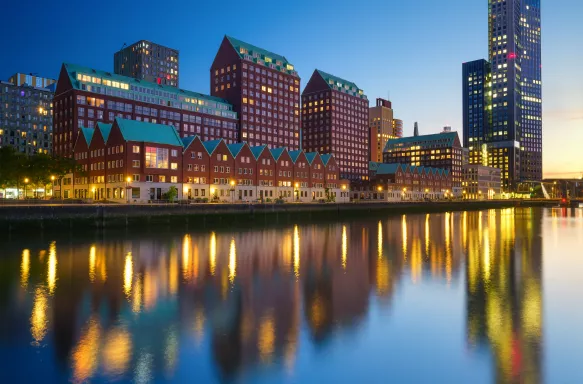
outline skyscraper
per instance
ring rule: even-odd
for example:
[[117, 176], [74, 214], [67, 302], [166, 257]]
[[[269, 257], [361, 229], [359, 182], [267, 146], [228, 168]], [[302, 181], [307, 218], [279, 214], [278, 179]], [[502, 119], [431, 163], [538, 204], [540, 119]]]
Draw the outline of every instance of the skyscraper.
[[394, 135], [393, 124], [393, 111], [391, 102], [380, 98], [377, 98], [375, 107], [369, 107], [370, 137], [370, 161], [378, 162], [382, 162], [383, 150], [388, 139], [393, 139], [401, 136]]
[[178, 50], [170, 48], [145, 40], [141, 40], [129, 46], [123, 48], [114, 54], [114, 73], [120, 75], [126, 76], [163, 85], [167, 85], [175, 87], [179, 87], [179, 54]]
[[[482, 143], [482, 156], [487, 152], [489, 165], [502, 169], [502, 178], [503, 188], [508, 191], [516, 191], [519, 181], [542, 180], [542, 109], [540, 0], [489, 0], [489, 72], [486, 63], [478, 61], [464, 65], [464, 133], [468, 132], [475, 141], [479, 135], [479, 140], [469, 145], [475, 151], [478, 146], [473, 144]], [[479, 105], [478, 97], [469, 99], [469, 93], [481, 89], [486, 98], [492, 97], [482, 112], [491, 111], [491, 121], [475, 122], [486, 119], [485, 112], [481, 117], [475, 113]], [[476, 73], [478, 80], [466, 73], [471, 67], [483, 65]], [[484, 78], [491, 76], [491, 90], [485, 91], [490, 85]], [[483, 124], [481, 136], [479, 132], [479, 124]], [[481, 72], [483, 79], [479, 79]]]

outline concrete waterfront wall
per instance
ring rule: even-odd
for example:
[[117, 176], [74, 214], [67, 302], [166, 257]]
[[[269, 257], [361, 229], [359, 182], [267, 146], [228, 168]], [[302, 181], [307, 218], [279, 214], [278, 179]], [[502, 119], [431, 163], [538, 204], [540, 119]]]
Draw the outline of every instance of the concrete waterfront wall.
[[57, 205], [0, 206], [0, 233], [15, 231], [31, 231], [49, 229], [89, 229], [133, 227], [159, 225], [186, 225], [195, 227], [219, 224], [227, 225], [234, 223], [280, 221], [284, 220], [355, 217], [397, 214], [474, 210], [514, 207], [544, 206], [549, 203], [534, 201], [518, 201], [506, 200], [506, 201], [403, 203], [316, 204], [213, 204], [167, 205], [148, 204], [138, 205]]

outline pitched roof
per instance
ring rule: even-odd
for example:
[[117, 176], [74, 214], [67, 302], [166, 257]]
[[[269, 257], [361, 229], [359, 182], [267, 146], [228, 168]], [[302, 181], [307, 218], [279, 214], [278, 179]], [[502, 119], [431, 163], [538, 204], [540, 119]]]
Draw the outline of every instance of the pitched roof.
[[363, 90], [359, 88], [356, 84], [347, 80], [341, 78], [320, 70], [316, 69], [316, 72], [324, 79], [327, 84], [329, 88], [337, 90], [348, 90], [354, 92], [354, 96], [362, 96], [365, 98]]
[[266, 150], [267, 146], [265, 145], [261, 145], [259, 146], [255, 146], [250, 148], [255, 158], [257, 160], [265, 148]]
[[204, 141], [203, 144], [206, 150], [209, 155], [213, 153], [222, 140], [223, 139], [215, 139], [217, 140]]
[[86, 142], [87, 146], [91, 145], [90, 144], [94, 133], [94, 129], [92, 128], [80, 127], [80, 129]]
[[397, 172], [401, 167], [401, 164], [395, 163], [388, 164], [382, 163], [380, 163], [377, 170], [376, 174], [379, 175], [393, 174]]
[[164, 144], [183, 147], [183, 143], [181, 139], [173, 126], [143, 122], [133, 120], [129, 120], [116, 117], [115, 121], [119, 128], [125, 141], [130, 141], [151, 143]]
[[273, 157], [276, 161], [280, 158], [283, 153], [288, 149], [284, 147], [280, 147], [278, 148], [271, 148], [270, 150]]
[[[82, 85], [89, 86], [93, 88], [92, 92], [96, 92], [95, 88], [100, 87], [103, 91], [106, 89], [118, 89], [122, 92], [127, 93], [137, 93], [145, 95], [144, 97], [156, 98], [155, 104], [160, 104], [161, 100], [167, 105], [172, 105], [170, 103], [182, 102], [186, 103], [187, 98], [191, 104], [193, 109], [198, 109], [199, 106], [212, 108], [219, 112], [224, 111], [236, 115], [228, 101], [220, 98], [174, 87], [155, 83], [120, 75], [110, 72], [69, 63], [63, 63], [72, 85], [76, 89], [82, 89]], [[117, 87], [106, 85], [106, 81], [119, 83]], [[148, 89], [147, 93], [139, 92], [137, 87]], [[122, 88], [121, 84], [127, 85], [127, 88]], [[222, 108], [218, 108], [220, 103]], [[123, 97], [128, 98], [129, 95]]]
[[105, 143], [107, 141], [111, 131], [112, 125], [113, 124], [109, 124], [101, 122], [97, 122], [97, 126], [100, 130], [102, 134]]
[[377, 162], [369, 161], [369, 171], [376, 171], [381, 163]]
[[237, 156], [246, 144], [245, 142], [241, 143], [237, 143], [227, 144], [227, 148], [228, 148], [233, 157], [237, 157]]
[[329, 161], [332, 157], [332, 155], [330, 154], [323, 154], [321, 155], [320, 156], [322, 161], [325, 167], [327, 165]]
[[243, 58], [243, 54], [241, 53], [240, 48], [245, 48], [247, 51], [257, 53], [265, 57], [266, 56], [272, 59], [278, 60], [287, 65], [290, 62], [284, 56], [274, 53], [253, 45], [242, 41], [237, 39], [230, 36], [226, 36], [226, 37], [237, 52], [240, 57]]
[[195, 136], [188, 136], [181, 138], [184, 150], [186, 150], [192, 143], [197, 137], [197, 135], [193, 135]]
[[289, 154], [293, 162], [295, 163], [300, 155], [303, 151], [301, 150], [292, 150], [294, 151], [289, 151]]
[[387, 140], [384, 150], [385, 151], [391, 150], [396, 148], [410, 144], [429, 144], [438, 143], [442, 146], [446, 146], [450, 147], [454, 145], [456, 139], [459, 139], [458, 133], [454, 131], [455, 132], [442, 133], [426, 135], [414, 136], [392, 139]]
[[305, 155], [307, 159], [309, 164], [311, 165], [315, 159], [319, 154], [318, 152], [307, 152], [309, 153], [305, 153]]

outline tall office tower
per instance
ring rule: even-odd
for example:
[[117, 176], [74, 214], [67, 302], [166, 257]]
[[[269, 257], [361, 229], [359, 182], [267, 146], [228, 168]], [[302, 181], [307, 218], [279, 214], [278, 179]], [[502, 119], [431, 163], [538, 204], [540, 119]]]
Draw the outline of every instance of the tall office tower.
[[492, 118], [490, 154], [490, 162], [492, 166], [502, 168], [503, 187], [508, 190], [515, 190], [520, 180], [542, 180], [542, 117], [540, 15], [540, 0], [489, 0], [489, 53], [492, 75]]
[[415, 122], [414, 125], [414, 132], [413, 136], [415, 137], [419, 136], [419, 131], [418, 122]]
[[9, 82], [0, 81], [0, 147], [11, 146], [23, 154], [52, 153], [53, 111], [53, 98], [56, 80], [18, 73], [10, 77]]
[[469, 164], [475, 164], [488, 165], [488, 150], [487, 144], [492, 136], [490, 129], [492, 120], [491, 107], [492, 94], [491, 93], [491, 64], [487, 61], [482, 59], [463, 64], [463, 145], [469, 152], [468, 160]]
[[144, 40], [141, 40], [129, 46], [125, 46], [119, 51], [114, 54], [114, 73], [117, 74], [163, 85], [179, 87], [179, 51], [174, 49], [170, 48]]
[[393, 118], [392, 127], [393, 125], [393, 136], [397, 138], [403, 137], [403, 121], [399, 119]]
[[386, 144], [387, 140], [397, 138], [394, 134], [393, 125], [393, 111], [391, 102], [377, 97], [376, 106], [369, 108], [370, 138], [370, 161], [377, 162], [382, 162], [383, 150]]
[[225, 99], [233, 105], [234, 111], [239, 114], [239, 139], [253, 146], [264, 145], [271, 147], [285, 146], [292, 150], [300, 149], [300, 79], [292, 64], [285, 57], [225, 35], [210, 69], [210, 81], [211, 95]]
[[369, 149], [369, 111], [368, 100], [363, 91], [356, 84], [316, 69], [302, 93], [302, 133], [302, 139], [303, 149], [309, 152], [316, 151], [323, 153], [329, 153], [334, 155], [340, 168], [341, 178], [353, 181], [361, 181], [368, 180]]

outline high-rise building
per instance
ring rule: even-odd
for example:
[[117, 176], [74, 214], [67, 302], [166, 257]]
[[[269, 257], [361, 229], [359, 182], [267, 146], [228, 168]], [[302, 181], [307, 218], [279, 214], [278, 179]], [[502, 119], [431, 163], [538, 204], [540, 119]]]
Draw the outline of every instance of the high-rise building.
[[175, 49], [170, 48], [145, 40], [141, 40], [129, 46], [125, 46], [119, 51], [114, 54], [114, 73], [117, 74], [163, 85], [179, 87], [179, 51]]
[[54, 126], [53, 147], [55, 155], [70, 157], [79, 131], [80, 127], [93, 128], [98, 122], [113, 123], [115, 117], [174, 126], [181, 137], [197, 135], [203, 140], [223, 139], [228, 143], [239, 142], [237, 119], [237, 115], [227, 101], [219, 98], [177, 88], [173, 86], [158, 84], [77, 65], [64, 63], [62, 67], [57, 84], [54, 100]]
[[354, 181], [363, 181], [368, 180], [369, 147], [369, 111], [368, 100], [362, 89], [352, 82], [340, 78], [319, 70], [315, 70], [305, 88], [302, 94], [302, 145], [305, 150], [333, 154], [337, 160], [342, 178]]
[[53, 98], [55, 86], [55, 80], [31, 75], [16, 74], [11, 77], [9, 82], [0, 81], [0, 146], [12, 146], [19, 152], [27, 154], [52, 153], [53, 111]]
[[395, 163], [406, 164], [417, 167], [428, 167], [448, 169], [452, 175], [453, 187], [460, 187], [462, 179], [463, 149], [457, 132], [451, 132], [408, 137], [397, 139], [388, 140], [383, 153], [383, 163]]
[[382, 153], [388, 139], [400, 137], [394, 135], [393, 122], [393, 111], [391, 102], [380, 98], [377, 98], [375, 107], [369, 107], [370, 139], [369, 143], [370, 147], [370, 161], [378, 162], [382, 162]]
[[403, 137], [403, 121], [399, 119], [393, 118], [393, 123], [392, 121], [393, 129], [393, 136], [397, 138]]
[[487, 61], [482, 59], [463, 64], [463, 146], [469, 150], [469, 156], [468, 160], [470, 164], [475, 164], [488, 165], [488, 155], [487, 144], [490, 140], [492, 136], [490, 130], [492, 118], [491, 109], [491, 102], [492, 98], [491, 89], [491, 64]]
[[[489, 126], [484, 126], [480, 142], [487, 145], [480, 150], [482, 159], [487, 151], [489, 165], [502, 169], [502, 188], [507, 191], [516, 190], [519, 181], [542, 180], [542, 93], [541, 70], [541, 33], [540, 0], [489, 0], [489, 72], [486, 64], [479, 61], [464, 65], [464, 71], [469, 70], [472, 65], [483, 66], [477, 70], [491, 76], [491, 84], [485, 80], [483, 85], [475, 84], [474, 78], [464, 74], [464, 100], [468, 102], [464, 106], [464, 116], [468, 116], [464, 121], [464, 130], [473, 133], [478, 116], [474, 116], [474, 99], [469, 103], [468, 94], [470, 85], [485, 90], [491, 86], [491, 99], [487, 107], [488, 115], [491, 110], [491, 121], [487, 122]], [[479, 147], [472, 142], [475, 151]], [[474, 121], [468, 120], [471, 114]]]
[[224, 99], [233, 105], [234, 111], [239, 114], [239, 138], [253, 146], [266, 145], [270, 148], [284, 146], [294, 150], [300, 149], [300, 79], [293, 66], [286, 57], [263, 49], [225, 35], [210, 69], [210, 82], [211, 94]]

